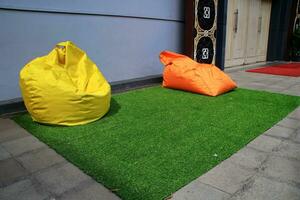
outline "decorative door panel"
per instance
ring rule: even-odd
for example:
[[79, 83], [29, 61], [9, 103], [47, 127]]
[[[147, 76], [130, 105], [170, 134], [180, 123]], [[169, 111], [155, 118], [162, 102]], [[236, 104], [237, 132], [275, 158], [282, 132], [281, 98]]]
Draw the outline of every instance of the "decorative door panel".
[[217, 0], [194, 0], [194, 16], [195, 14], [194, 21], [194, 59], [201, 63], [215, 63], [216, 34], [217, 24], [216, 26], [217, 12]]

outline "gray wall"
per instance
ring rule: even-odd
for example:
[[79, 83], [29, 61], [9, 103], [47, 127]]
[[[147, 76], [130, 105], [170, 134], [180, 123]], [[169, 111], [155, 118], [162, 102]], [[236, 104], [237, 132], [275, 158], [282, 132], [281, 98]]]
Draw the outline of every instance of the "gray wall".
[[183, 0], [108, 0], [59, 0], [28, 0], [24, 1], [14, 0], [0, 0], [0, 101], [21, 97], [18, 84], [18, 77], [20, 69], [33, 58], [47, 54], [59, 41], [71, 40], [88, 53], [91, 58], [100, 68], [103, 73], [110, 82], [161, 74], [163, 68], [159, 61], [158, 56], [161, 51], [167, 49], [181, 53], [183, 49]]

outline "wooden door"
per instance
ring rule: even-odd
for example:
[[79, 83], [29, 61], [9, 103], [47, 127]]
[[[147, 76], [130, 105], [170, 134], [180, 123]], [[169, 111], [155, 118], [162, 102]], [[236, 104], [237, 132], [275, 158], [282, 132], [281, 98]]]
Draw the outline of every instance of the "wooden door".
[[258, 33], [257, 42], [256, 47], [257, 45], [256, 52], [256, 62], [259, 62], [266, 61], [267, 53], [268, 39], [269, 33], [270, 17], [271, 11], [271, 7], [272, 3], [271, 0], [262, 0], [261, 3], [260, 10], [260, 14], [258, 24]]
[[271, 0], [229, 0], [228, 3], [227, 24], [225, 66], [226, 67], [254, 63], [264, 61], [266, 60], [269, 26], [271, 7]]
[[248, 10], [248, 6], [249, 2], [246, 0], [230, 0], [229, 2], [228, 0], [227, 22], [226, 42], [225, 59], [225, 67], [227, 66], [240, 65], [244, 63], [245, 55], [246, 37], [247, 25], [248, 24], [244, 22], [247, 21]]
[[246, 43], [246, 47], [245, 45], [246, 50], [244, 64], [255, 63], [257, 58], [256, 57], [257, 42], [259, 35], [259, 30], [260, 12], [261, 0], [246, 0], [249, 2], [248, 13], [248, 21], [246, 21], [247, 25]]

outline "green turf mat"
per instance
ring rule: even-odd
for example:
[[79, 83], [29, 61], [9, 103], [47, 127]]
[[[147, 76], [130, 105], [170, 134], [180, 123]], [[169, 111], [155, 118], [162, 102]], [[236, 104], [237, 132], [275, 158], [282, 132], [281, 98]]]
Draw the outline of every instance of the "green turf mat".
[[21, 115], [14, 118], [16, 122], [40, 139], [96, 180], [114, 191], [124, 200], [156, 200], [163, 199], [201, 175], [237, 151], [283, 118], [300, 104], [299, 97], [243, 89], [239, 89], [217, 97], [211, 97], [158, 87], [151, 87], [113, 95], [110, 112], [102, 119], [86, 125], [71, 127], [47, 126], [33, 122], [28, 114]]

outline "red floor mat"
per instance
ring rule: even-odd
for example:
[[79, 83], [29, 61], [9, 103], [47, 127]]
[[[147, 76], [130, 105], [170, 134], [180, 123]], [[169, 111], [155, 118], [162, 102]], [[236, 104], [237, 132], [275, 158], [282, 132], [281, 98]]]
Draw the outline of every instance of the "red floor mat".
[[286, 76], [299, 77], [300, 75], [300, 63], [289, 63], [287, 64], [283, 64], [270, 66], [259, 68], [247, 70], [245, 71], [249, 72], [260, 73], [269, 74]]

